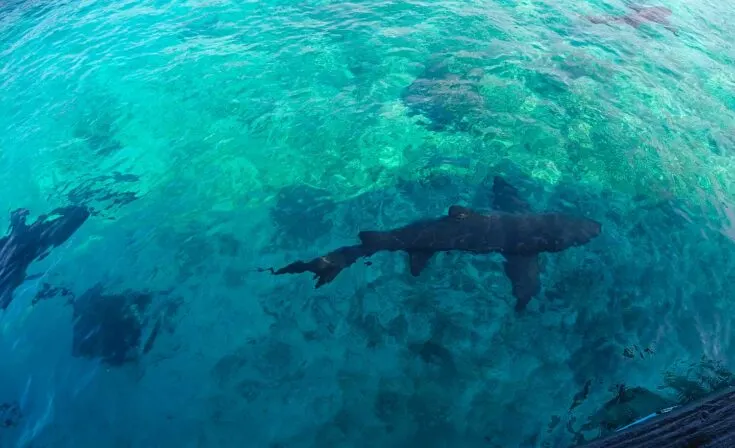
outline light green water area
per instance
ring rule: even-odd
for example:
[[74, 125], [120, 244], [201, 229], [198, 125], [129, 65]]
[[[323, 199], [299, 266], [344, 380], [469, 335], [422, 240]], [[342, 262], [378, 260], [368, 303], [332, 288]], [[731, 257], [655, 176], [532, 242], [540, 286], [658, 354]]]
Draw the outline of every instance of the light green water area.
[[[92, 207], [96, 213], [63, 245], [32, 265], [12, 304], [0, 316], [0, 401], [16, 408], [13, 425], [0, 425], [1, 447], [565, 447], [591, 439], [673, 403], [687, 402], [733, 382], [735, 294], [735, 208], [735, 8], [727, 1], [662, 0], [671, 13], [661, 20], [646, 20], [622, 1], [451, 1], [13, 0], [0, 2], [0, 205], [4, 227], [14, 209], [27, 208], [33, 217], [72, 203]], [[272, 276], [254, 269], [310, 259], [356, 241], [358, 230], [387, 229], [444, 213], [452, 203], [490, 208], [489, 180], [497, 174], [518, 186], [534, 209], [573, 212], [602, 222], [602, 234], [588, 245], [542, 256], [541, 293], [519, 314], [499, 255], [439, 254], [419, 277], [411, 276], [401, 253], [380, 253], [345, 270], [334, 282], [316, 290], [310, 275]], [[101, 302], [117, 295], [149, 294], [151, 306], [135, 311], [152, 346], [137, 345], [135, 360], [113, 366], [101, 356], [80, 356], [74, 341], [96, 337], [77, 330], [73, 300], [88, 292]], [[45, 285], [66, 289], [68, 294], [37, 301]], [[593, 23], [586, 16], [626, 16], [634, 20]], [[128, 334], [100, 317], [98, 332]]]

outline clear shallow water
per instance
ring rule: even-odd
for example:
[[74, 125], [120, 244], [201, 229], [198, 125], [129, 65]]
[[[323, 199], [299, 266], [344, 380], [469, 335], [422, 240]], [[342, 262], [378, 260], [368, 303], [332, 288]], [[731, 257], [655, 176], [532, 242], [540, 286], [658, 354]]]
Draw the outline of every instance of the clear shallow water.
[[[703, 373], [702, 356], [729, 367], [732, 357], [732, 217], [735, 89], [732, 9], [725, 2], [668, 2], [678, 37], [659, 26], [593, 25], [580, 16], [628, 13], [623, 3], [580, 2], [69, 2], [13, 1], [0, 4], [0, 162], [3, 211], [26, 207], [35, 215], [77, 201], [105, 211], [89, 220], [68, 243], [31, 267], [28, 274], [45, 273], [17, 288], [13, 304], [0, 318], [0, 402], [18, 402], [24, 414], [18, 426], [0, 429], [2, 446], [569, 446], [585, 424], [587, 439], [599, 432], [599, 423], [646, 411], [631, 406], [600, 413], [600, 408], [619, 393], [616, 384], [646, 388], [672, 401], [727, 374]], [[418, 279], [409, 277], [404, 258], [394, 253], [373, 257], [373, 266], [355, 265], [327, 287], [315, 291], [309, 276], [273, 277], [251, 269], [312, 257], [353, 241], [358, 229], [393, 226], [442, 213], [454, 202], [489, 207], [488, 177], [501, 173], [521, 188], [535, 209], [575, 211], [603, 222], [604, 234], [588, 246], [544, 257], [543, 291], [519, 317], [498, 256], [440, 255]], [[78, 296], [100, 283], [108, 295], [130, 290], [153, 293], [148, 332], [159, 314], [168, 318], [153, 348], [136, 363], [115, 367], [71, 355], [73, 314], [61, 296], [29, 306], [44, 283], [65, 287]], [[410, 89], [416, 79], [440, 80], [429, 107], [412, 115]]]

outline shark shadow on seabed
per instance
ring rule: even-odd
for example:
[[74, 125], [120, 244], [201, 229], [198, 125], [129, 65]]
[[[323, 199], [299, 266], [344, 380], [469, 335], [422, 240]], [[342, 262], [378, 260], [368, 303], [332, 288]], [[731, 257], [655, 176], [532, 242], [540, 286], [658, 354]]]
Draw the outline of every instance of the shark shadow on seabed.
[[521, 311], [540, 290], [540, 274], [538, 254], [544, 252], [560, 252], [571, 247], [584, 245], [600, 234], [602, 224], [591, 219], [562, 213], [533, 213], [529, 204], [518, 195], [518, 191], [501, 177], [495, 177], [493, 184], [493, 213], [483, 214], [464, 206], [452, 205], [446, 216], [416, 221], [405, 226], [386, 231], [363, 231], [359, 233], [360, 244], [341, 247], [325, 255], [309, 261], [296, 261], [280, 269], [268, 268], [260, 271], [270, 270], [274, 275], [313, 272], [317, 288], [333, 281], [340, 272], [360, 259], [384, 251], [402, 251], [408, 253], [410, 271], [413, 276], [418, 276], [436, 252], [460, 251], [476, 254], [500, 253], [505, 257], [504, 270], [512, 284], [513, 294], [517, 299], [516, 310]]
[[128, 290], [118, 293], [107, 293], [101, 284], [97, 284], [72, 301], [73, 315], [72, 356], [77, 358], [98, 359], [108, 367], [119, 367], [132, 362], [136, 362], [151, 351], [162, 330], [168, 333], [174, 333], [174, 320], [182, 303], [180, 299], [168, 298], [151, 309], [156, 294], [145, 291], [136, 291]]

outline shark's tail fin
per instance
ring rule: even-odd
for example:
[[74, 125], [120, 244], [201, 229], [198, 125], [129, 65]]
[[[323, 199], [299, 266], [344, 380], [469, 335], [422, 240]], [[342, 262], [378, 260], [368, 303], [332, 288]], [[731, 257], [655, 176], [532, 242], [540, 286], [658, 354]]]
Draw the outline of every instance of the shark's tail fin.
[[258, 270], [263, 271], [271, 271], [274, 275], [291, 274], [295, 274], [307, 272], [312, 272], [317, 281], [315, 287], [318, 288], [334, 280], [343, 269], [350, 266], [362, 257], [369, 256], [371, 253], [364, 251], [361, 246], [345, 246], [331, 252], [324, 256], [318, 257], [307, 262], [301, 261], [297, 261], [277, 270], [271, 268]]
[[294, 274], [306, 272], [312, 272], [316, 281], [315, 288], [318, 288], [332, 281], [344, 267], [330, 263], [323, 258], [325, 257], [320, 257], [309, 262], [297, 261], [277, 270], [273, 271], [273, 275]]

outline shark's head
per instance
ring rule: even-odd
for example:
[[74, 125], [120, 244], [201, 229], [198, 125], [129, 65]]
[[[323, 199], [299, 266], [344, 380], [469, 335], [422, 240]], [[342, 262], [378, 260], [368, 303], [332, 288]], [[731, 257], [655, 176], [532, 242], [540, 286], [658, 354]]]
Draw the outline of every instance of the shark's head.
[[529, 213], [527, 214], [506, 214], [498, 217], [498, 225], [491, 227], [493, 232], [503, 234], [500, 238], [503, 242], [503, 251], [510, 254], [529, 255], [545, 252], [560, 252], [571, 247], [584, 245], [600, 234], [601, 230], [601, 224], [591, 219], [560, 213], [535, 214]]
[[591, 219], [583, 217], [569, 216], [565, 215], [561, 220], [562, 229], [557, 238], [559, 245], [558, 251], [574, 246], [580, 246], [586, 244], [596, 237], [601, 233], [601, 223]]
[[527, 215], [526, 219], [521, 219], [518, 233], [516, 234], [517, 246], [513, 248], [513, 252], [519, 253], [560, 252], [571, 247], [585, 245], [601, 233], [601, 224], [595, 220], [561, 213], [550, 213], [538, 215]]

